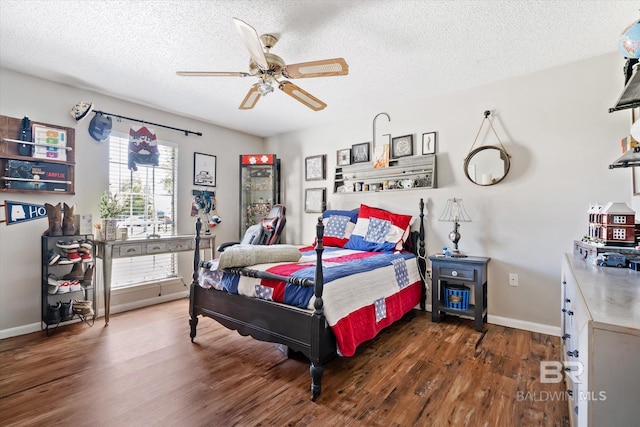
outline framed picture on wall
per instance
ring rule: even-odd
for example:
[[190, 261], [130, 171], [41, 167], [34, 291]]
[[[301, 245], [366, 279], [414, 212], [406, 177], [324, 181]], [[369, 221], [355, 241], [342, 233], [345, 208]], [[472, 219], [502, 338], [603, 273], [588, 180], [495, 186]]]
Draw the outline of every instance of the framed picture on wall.
[[436, 132], [431, 132], [427, 133], [422, 133], [422, 155], [433, 154], [435, 153], [436, 143]]
[[336, 162], [337, 166], [341, 166], [350, 165], [351, 163], [351, 149], [349, 148], [345, 148], [347, 149], [342, 149], [337, 151], [337, 158]]
[[370, 142], [361, 143], [352, 145], [351, 151], [352, 157], [352, 163], [362, 163], [370, 161]]
[[305, 213], [323, 213], [325, 207], [326, 188], [310, 188], [305, 190]]
[[305, 181], [324, 180], [326, 176], [326, 155], [318, 155], [305, 158]]
[[217, 159], [215, 155], [211, 155], [195, 152], [194, 155], [194, 162], [193, 183], [194, 185], [216, 187], [216, 163]]
[[406, 135], [403, 136], [392, 138], [391, 147], [391, 158], [399, 158], [413, 155], [413, 135]]

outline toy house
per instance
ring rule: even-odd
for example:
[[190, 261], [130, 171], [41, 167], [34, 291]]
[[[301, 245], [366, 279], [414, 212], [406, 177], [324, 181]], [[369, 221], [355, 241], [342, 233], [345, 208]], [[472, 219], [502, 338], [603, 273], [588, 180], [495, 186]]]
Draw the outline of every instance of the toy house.
[[588, 211], [589, 219], [589, 237], [595, 241], [600, 241], [609, 246], [635, 246], [635, 211], [630, 208], [623, 202], [609, 202], [605, 207], [597, 204], [590, 206]]

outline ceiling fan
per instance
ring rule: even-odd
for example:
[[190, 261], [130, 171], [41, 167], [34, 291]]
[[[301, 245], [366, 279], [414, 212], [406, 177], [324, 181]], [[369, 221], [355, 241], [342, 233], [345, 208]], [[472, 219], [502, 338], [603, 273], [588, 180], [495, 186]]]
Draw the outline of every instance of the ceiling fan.
[[275, 86], [298, 101], [315, 111], [321, 110], [327, 107], [325, 103], [286, 79], [339, 76], [348, 74], [348, 66], [344, 58], [337, 58], [313, 61], [287, 65], [282, 58], [269, 52], [279, 39], [275, 35], [267, 34], [260, 36], [252, 26], [237, 18], [232, 18], [250, 54], [249, 72], [220, 72], [198, 71], [178, 71], [177, 74], [183, 76], [229, 76], [242, 77], [255, 76], [260, 80], [252, 86], [240, 105], [239, 109], [245, 110], [252, 109], [261, 97], [273, 92]]

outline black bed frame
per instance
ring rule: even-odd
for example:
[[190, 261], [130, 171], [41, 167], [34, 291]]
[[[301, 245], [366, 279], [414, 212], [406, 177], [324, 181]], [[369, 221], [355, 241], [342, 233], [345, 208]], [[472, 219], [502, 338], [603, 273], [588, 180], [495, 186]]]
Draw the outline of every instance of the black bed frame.
[[[313, 402], [321, 394], [321, 381], [325, 363], [337, 355], [335, 336], [325, 320], [323, 309], [323, 274], [321, 266], [323, 248], [322, 241], [324, 230], [322, 218], [317, 219], [316, 231], [318, 244], [315, 249], [317, 258], [314, 281], [286, 277], [244, 268], [229, 269], [225, 271], [252, 277], [276, 279], [300, 286], [314, 286], [315, 303], [313, 312], [268, 301], [224, 292], [205, 289], [198, 285], [199, 268], [204, 264], [200, 259], [200, 234], [202, 226], [199, 217], [196, 224], [193, 282], [190, 287], [189, 323], [191, 342], [195, 339], [199, 315], [209, 317], [244, 336], [248, 335], [258, 340], [277, 343], [286, 346], [292, 351], [303, 353], [310, 360], [311, 388]], [[419, 232], [412, 232], [411, 238], [412, 250], [417, 256], [421, 279], [425, 277], [426, 265], [424, 238], [424, 201], [420, 199]], [[424, 280], [422, 280], [421, 310], [425, 310], [426, 289]]]

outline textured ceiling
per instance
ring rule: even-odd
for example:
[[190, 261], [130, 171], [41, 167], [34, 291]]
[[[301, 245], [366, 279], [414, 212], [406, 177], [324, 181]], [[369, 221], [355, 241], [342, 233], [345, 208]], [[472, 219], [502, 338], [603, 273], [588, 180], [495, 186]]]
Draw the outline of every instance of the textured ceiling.
[[[623, 29], [639, 15], [637, 1], [377, 1], [373, 0], [325, 1], [264, 0], [260, 1], [173, 1], [169, 0], [117, 1], [0, 0], [0, 67], [9, 69], [143, 104], [259, 136], [267, 136], [328, 123], [355, 113], [372, 116], [398, 103], [467, 88], [612, 52]], [[179, 70], [248, 71], [248, 53], [232, 21], [233, 16], [252, 24], [259, 34], [274, 33], [281, 38], [272, 50], [289, 64], [343, 56], [349, 65], [349, 76], [294, 80], [300, 87], [328, 104], [326, 109], [316, 113], [278, 90], [261, 99], [252, 111], [237, 110], [255, 77], [180, 77], [174, 73]]]

